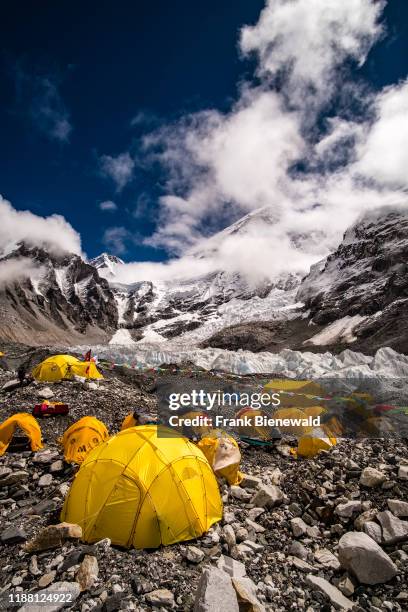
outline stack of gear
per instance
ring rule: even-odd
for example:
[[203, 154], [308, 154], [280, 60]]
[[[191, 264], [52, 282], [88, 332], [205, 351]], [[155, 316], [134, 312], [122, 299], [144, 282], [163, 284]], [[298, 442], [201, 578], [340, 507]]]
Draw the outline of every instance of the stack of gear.
[[64, 433], [62, 437], [58, 441], [64, 449], [64, 458], [66, 462], [81, 464], [87, 456], [91, 450], [109, 438], [109, 434], [104, 424], [95, 417], [85, 416], [70, 426]]
[[125, 429], [92, 451], [83, 462], [75, 478], [64, 504], [61, 520], [81, 525], [83, 532], [83, 541], [94, 542], [106, 537], [110, 538], [113, 544], [131, 548], [153, 548], [199, 537], [222, 518], [222, 504], [216, 479], [208, 462], [200, 450], [186, 438], [173, 435], [174, 431], [160, 427], [160, 437], [156, 424]]
[[56, 355], [46, 359], [33, 369], [32, 375], [36, 380], [46, 382], [57, 382], [65, 379], [72, 379], [76, 376], [89, 379], [102, 379], [103, 377], [97, 368], [95, 362], [91, 361], [81, 361], [75, 357], [68, 355]]
[[202, 438], [197, 444], [207, 459], [213, 470], [216, 475], [226, 479], [229, 485], [239, 485], [243, 479], [243, 475], [239, 470], [241, 459], [241, 454], [236, 440], [230, 436], [219, 430], [212, 430], [210, 434]]
[[[8, 450], [11, 451], [14, 440], [18, 440], [18, 444], [21, 444], [21, 448], [15, 448], [14, 450], [24, 450], [28, 447], [34, 452], [42, 448], [43, 446], [42, 441], [41, 430], [36, 420], [29, 413], [18, 413], [11, 416], [0, 425], [0, 457]], [[21, 438], [14, 435], [18, 428], [24, 432], [25, 437]]]
[[67, 404], [60, 402], [49, 402], [48, 400], [44, 400], [41, 404], [36, 404], [33, 409], [32, 413], [34, 416], [41, 417], [52, 416], [67, 415], [69, 411], [69, 408]]

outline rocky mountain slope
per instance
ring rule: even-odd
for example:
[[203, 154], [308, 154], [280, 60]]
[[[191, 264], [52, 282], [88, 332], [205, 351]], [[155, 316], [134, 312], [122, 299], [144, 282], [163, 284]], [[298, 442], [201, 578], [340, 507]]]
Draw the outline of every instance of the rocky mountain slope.
[[312, 266], [310, 273], [300, 283], [295, 300], [303, 304], [301, 315], [293, 320], [275, 321], [259, 324], [255, 320], [222, 330], [204, 342], [204, 346], [214, 346], [222, 348], [245, 348], [275, 351], [285, 347], [322, 351], [327, 350], [338, 352], [349, 346], [354, 350], [372, 354], [381, 346], [389, 346], [400, 352], [408, 353], [408, 208], [383, 208], [368, 213], [357, 221], [345, 234], [343, 240], [337, 249], [324, 260]]
[[0, 284], [0, 308], [1, 328], [0, 335], [2, 339], [20, 341], [30, 344], [53, 343], [72, 343], [81, 341], [84, 337], [90, 342], [107, 342], [117, 327], [117, 312], [115, 300], [106, 280], [100, 277], [96, 268], [83, 260], [80, 256], [72, 254], [53, 254], [42, 248], [30, 248], [22, 244], [12, 252], [0, 259], [0, 263], [6, 271], [11, 265], [14, 273]]
[[408, 209], [380, 209], [367, 214], [345, 233], [344, 238], [338, 249], [324, 261], [312, 267], [310, 273], [303, 281], [296, 296], [310, 312], [310, 322], [322, 325], [330, 325], [317, 341], [327, 344], [335, 340], [339, 331], [344, 335], [344, 330], [340, 330], [342, 322], [357, 350], [363, 346], [371, 350], [387, 345], [401, 352], [408, 352]]

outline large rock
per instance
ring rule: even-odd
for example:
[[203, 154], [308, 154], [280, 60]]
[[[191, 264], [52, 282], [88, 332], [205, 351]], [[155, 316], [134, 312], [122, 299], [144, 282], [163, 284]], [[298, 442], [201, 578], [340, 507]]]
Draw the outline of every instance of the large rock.
[[371, 521], [375, 519], [377, 513], [377, 509], [370, 509], [363, 512], [354, 520], [354, 528], [358, 531], [363, 531], [365, 523]]
[[266, 507], [271, 508], [279, 504], [283, 501], [283, 492], [278, 486], [274, 485], [268, 485], [263, 484], [259, 488], [254, 495], [251, 500], [251, 505], [262, 508]]
[[241, 606], [245, 610], [250, 610], [250, 612], [265, 612], [265, 608], [258, 600], [256, 592], [257, 591], [256, 586], [250, 578], [246, 577], [240, 578], [232, 578], [232, 583], [237, 594], [240, 610]]
[[323, 593], [326, 597], [336, 609], [343, 610], [347, 611], [352, 609], [354, 605], [352, 601], [345, 597], [340, 590], [325, 579], [321, 577], [308, 574], [306, 577], [306, 582], [315, 589]]
[[83, 560], [76, 575], [76, 580], [79, 584], [82, 591], [86, 590], [92, 587], [95, 583], [98, 577], [99, 571], [98, 563], [96, 557], [91, 555], [85, 555]]
[[299, 517], [296, 517], [292, 519], [291, 518], [290, 523], [293, 534], [295, 537], [299, 537], [305, 535], [307, 532], [307, 528], [308, 528], [307, 524], [303, 521], [303, 519]]
[[47, 604], [42, 603], [42, 604], [29, 603], [18, 609], [18, 612], [57, 612], [64, 608], [72, 608], [75, 601], [78, 597], [80, 593], [80, 585], [76, 582], [56, 582], [45, 589], [41, 590], [36, 593], [40, 600], [42, 595], [46, 596], [48, 595], [59, 594], [61, 597], [60, 601]]
[[199, 548], [195, 546], [188, 546], [186, 549], [185, 554], [185, 558], [192, 563], [196, 563], [197, 564], [201, 562], [204, 559], [205, 555], [203, 551]]
[[39, 452], [37, 452], [33, 458], [33, 463], [38, 464], [47, 464], [51, 463], [57, 459], [58, 459], [59, 455], [57, 451], [50, 449], [46, 449]]
[[408, 521], [403, 521], [395, 516], [389, 511], [384, 511], [377, 514], [377, 519], [381, 526], [382, 530], [382, 540], [384, 544], [393, 544], [408, 539]]
[[262, 482], [261, 478], [248, 474], [243, 474], [243, 479], [240, 484], [243, 488], [255, 489], [259, 487], [262, 483]]
[[232, 485], [230, 488], [230, 493], [232, 497], [241, 501], [247, 501], [251, 499], [251, 493], [250, 493], [244, 489], [237, 485]]
[[360, 478], [360, 484], [367, 487], [371, 488], [376, 487], [382, 484], [386, 479], [386, 475], [382, 472], [372, 467], [366, 467], [362, 472]]
[[399, 479], [406, 480], [408, 479], [408, 465], [401, 465], [399, 466], [398, 477]]
[[0, 479], [0, 487], [13, 485], [13, 484], [26, 482], [29, 476], [28, 472], [22, 470], [18, 470], [7, 474]]
[[236, 594], [230, 576], [222, 570], [212, 567], [203, 570], [198, 586], [194, 606], [194, 612], [213, 612], [217, 610], [224, 612], [239, 612], [239, 607]]
[[402, 501], [403, 500], [388, 499], [387, 502], [388, 506], [390, 510], [395, 516], [400, 517], [408, 517], [408, 502]]
[[165, 608], [174, 607], [175, 603], [174, 596], [170, 590], [166, 589], [158, 589], [146, 594], [146, 599], [153, 607], [157, 607], [161, 608], [162, 606]]
[[226, 555], [221, 555], [218, 561], [217, 565], [218, 569], [220, 569], [225, 572], [230, 576], [235, 578], [236, 577], [240, 578], [246, 576], [246, 570], [245, 565], [241, 562], [234, 559]]
[[365, 534], [366, 534], [376, 542], [376, 543], [381, 544], [382, 542], [382, 532], [381, 528], [379, 524], [373, 521], [366, 521], [363, 525], [363, 530]]
[[37, 391], [38, 398], [49, 399], [53, 397], [54, 397], [54, 393], [49, 386], [44, 388]]
[[398, 571], [396, 566], [391, 559], [374, 540], [364, 533], [358, 532], [348, 532], [339, 539], [338, 555], [341, 566], [354, 574], [361, 583], [373, 585], [386, 582], [392, 579], [396, 575]]
[[335, 513], [339, 516], [343, 518], [350, 518], [353, 514], [361, 511], [361, 501], [357, 500], [352, 500], [354, 501], [349, 501], [338, 505], [335, 509]]
[[2, 391], [7, 392], [13, 391], [14, 390], [20, 387], [21, 385], [20, 381], [17, 379], [13, 379], [11, 380], [6, 382], [2, 387]]
[[297, 541], [293, 541], [290, 546], [289, 549], [289, 554], [303, 560], [306, 560], [308, 556], [308, 551], [304, 545]]
[[54, 570], [50, 572], [48, 572], [41, 577], [38, 581], [38, 586], [42, 588], [44, 588], [48, 586], [53, 582], [55, 577], [56, 577], [56, 571]]
[[43, 474], [40, 478], [38, 482], [38, 486], [41, 487], [46, 487], [51, 485], [53, 480], [53, 478], [52, 474], [50, 474], [46, 473], [48, 474]]
[[10, 545], [26, 541], [27, 536], [23, 528], [11, 526], [3, 531], [0, 536], [1, 543]]
[[236, 544], [236, 536], [234, 530], [230, 524], [228, 524], [223, 527], [222, 533], [223, 531], [223, 537], [225, 541], [227, 544], [229, 550], [231, 551]]
[[43, 529], [33, 538], [24, 545], [24, 549], [28, 552], [34, 552], [46, 550], [59, 547], [68, 539], [78, 539], [82, 537], [82, 528], [78, 525], [64, 522], [56, 525], [51, 525]]
[[340, 564], [337, 557], [330, 551], [327, 549], [323, 548], [315, 551], [314, 556], [317, 562], [324, 566], [324, 567], [329, 568], [334, 570], [338, 570], [340, 568]]

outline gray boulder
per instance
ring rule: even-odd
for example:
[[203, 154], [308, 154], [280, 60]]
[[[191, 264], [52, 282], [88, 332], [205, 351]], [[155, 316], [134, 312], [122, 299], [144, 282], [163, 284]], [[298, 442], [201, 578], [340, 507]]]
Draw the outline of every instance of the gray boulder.
[[353, 573], [361, 583], [373, 585], [387, 582], [397, 575], [398, 569], [391, 559], [374, 540], [364, 533], [358, 532], [348, 532], [339, 539], [338, 555], [341, 566], [345, 569]]
[[389, 511], [384, 511], [377, 514], [377, 519], [381, 526], [382, 530], [382, 540], [384, 544], [393, 544], [408, 539], [408, 521], [404, 521], [395, 516]]
[[223, 571], [217, 568], [211, 567], [203, 570], [197, 589], [194, 606], [194, 612], [212, 612], [216, 610], [221, 610], [224, 612], [239, 612], [239, 607], [236, 594], [230, 576]]

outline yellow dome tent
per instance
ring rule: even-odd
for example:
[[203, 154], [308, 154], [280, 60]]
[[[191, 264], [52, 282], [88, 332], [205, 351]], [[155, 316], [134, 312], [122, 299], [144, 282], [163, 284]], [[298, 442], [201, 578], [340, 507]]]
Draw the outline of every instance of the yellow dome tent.
[[59, 440], [64, 449], [64, 457], [65, 461], [81, 464], [91, 450], [106, 440], [109, 436], [108, 431], [103, 423], [95, 417], [91, 416], [85, 416], [74, 423], [67, 429]]
[[280, 401], [279, 408], [287, 408], [291, 407], [302, 408], [319, 405], [319, 400], [315, 400], [315, 396], [320, 397], [325, 397], [326, 393], [320, 385], [312, 381], [305, 380], [283, 379], [271, 379], [264, 387], [264, 391], [271, 393], [277, 393], [281, 392], [279, 397]]
[[327, 427], [322, 426], [321, 428], [316, 428], [299, 438], [297, 449], [294, 449], [294, 455], [300, 456], [308, 458], [316, 456], [322, 451], [328, 451], [337, 444], [337, 440], [329, 430]]
[[270, 416], [265, 411], [258, 409], [254, 409], [250, 407], [244, 407], [235, 414], [235, 418], [238, 422], [242, 421], [243, 424], [237, 425], [236, 429], [239, 436], [253, 438], [264, 441], [269, 441], [272, 437], [272, 428], [262, 425], [256, 425], [256, 417], [268, 418]]
[[104, 378], [97, 368], [95, 362], [91, 361], [81, 361], [75, 357], [68, 355], [56, 355], [46, 359], [33, 369], [32, 374], [36, 380], [44, 382], [56, 382], [65, 379], [72, 379], [75, 375], [90, 379], [99, 379]]
[[222, 504], [216, 479], [208, 462], [200, 450], [185, 437], [174, 437], [174, 432], [169, 430], [169, 437], [159, 437], [157, 425], [147, 425], [125, 429], [92, 451], [86, 458], [76, 476], [64, 504], [61, 520], [79, 524], [83, 530], [83, 541], [94, 542], [106, 537], [110, 538], [113, 544], [138, 548], [153, 548], [199, 537], [213, 524], [222, 518]]
[[31, 415], [27, 413], [16, 413], [0, 424], [0, 456], [2, 456], [6, 451], [17, 428], [19, 428], [26, 433], [30, 440], [32, 451], [37, 451], [43, 447], [41, 440], [41, 430], [35, 418]]

